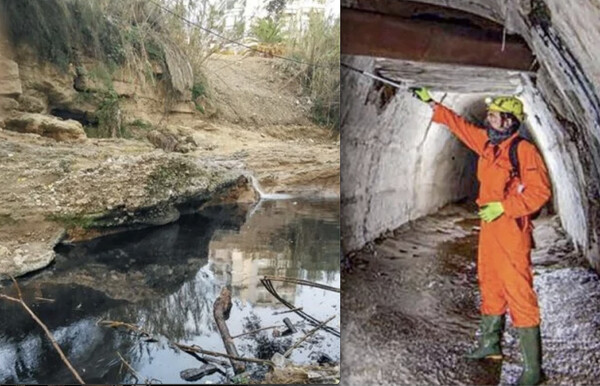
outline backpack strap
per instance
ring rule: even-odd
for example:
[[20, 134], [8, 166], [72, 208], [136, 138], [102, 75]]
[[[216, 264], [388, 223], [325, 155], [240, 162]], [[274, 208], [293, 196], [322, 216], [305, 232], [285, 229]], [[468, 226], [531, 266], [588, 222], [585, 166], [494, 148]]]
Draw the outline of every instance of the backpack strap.
[[517, 152], [519, 143], [524, 140], [527, 140], [523, 136], [518, 136], [513, 139], [510, 145], [509, 150], [509, 157], [512, 168], [511, 173], [511, 177], [520, 177], [520, 165]]

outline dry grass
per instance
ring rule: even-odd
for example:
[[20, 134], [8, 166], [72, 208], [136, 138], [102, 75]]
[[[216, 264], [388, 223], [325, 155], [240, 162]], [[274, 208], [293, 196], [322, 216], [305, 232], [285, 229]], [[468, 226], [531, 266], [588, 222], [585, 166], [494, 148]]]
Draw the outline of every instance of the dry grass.
[[284, 69], [300, 79], [306, 94], [311, 98], [312, 104], [311, 112], [314, 120], [318, 123], [329, 127], [339, 132], [340, 77], [339, 65], [340, 61], [340, 20], [328, 18], [319, 13], [314, 13], [310, 15], [308, 27], [304, 29], [292, 25], [285, 42], [287, 55], [308, 65], [291, 62], [283, 63]]
[[[290, 366], [283, 368], [277, 368], [268, 373], [264, 380], [259, 383], [264, 384], [326, 384], [339, 383], [340, 375], [339, 366], [333, 367], [326, 367], [313, 365], [311, 366]], [[318, 378], [313, 378], [308, 375], [317, 374], [323, 376]]]

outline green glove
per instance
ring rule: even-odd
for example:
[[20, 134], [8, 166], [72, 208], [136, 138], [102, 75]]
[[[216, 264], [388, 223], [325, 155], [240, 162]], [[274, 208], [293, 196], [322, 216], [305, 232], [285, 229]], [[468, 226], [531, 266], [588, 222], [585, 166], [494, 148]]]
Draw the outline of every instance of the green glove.
[[504, 213], [504, 209], [501, 202], [491, 202], [482, 206], [480, 211], [478, 213], [481, 219], [487, 222], [490, 222], [496, 219]]
[[409, 89], [412, 91], [414, 97], [415, 97], [423, 102], [427, 103], [433, 100], [430, 94], [428, 89], [424, 87], [414, 87]]

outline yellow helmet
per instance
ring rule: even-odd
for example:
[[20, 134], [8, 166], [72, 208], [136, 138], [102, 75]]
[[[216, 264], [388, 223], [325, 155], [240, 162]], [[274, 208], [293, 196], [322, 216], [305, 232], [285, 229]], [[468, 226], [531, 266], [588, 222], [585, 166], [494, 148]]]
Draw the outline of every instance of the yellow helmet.
[[524, 120], [525, 116], [523, 107], [523, 103], [517, 98], [513, 96], [502, 96], [492, 99], [485, 99], [488, 106], [488, 110], [513, 114], [521, 123]]

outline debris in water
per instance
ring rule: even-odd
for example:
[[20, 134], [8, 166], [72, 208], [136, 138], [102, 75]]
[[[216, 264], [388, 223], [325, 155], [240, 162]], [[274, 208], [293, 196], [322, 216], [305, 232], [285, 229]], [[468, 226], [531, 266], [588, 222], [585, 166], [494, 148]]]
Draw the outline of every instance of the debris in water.
[[196, 381], [208, 375], [210, 375], [218, 371], [219, 371], [217, 367], [211, 364], [208, 364], [198, 368], [192, 368], [181, 371], [180, 374], [181, 378], [187, 381]]
[[281, 335], [284, 336], [291, 335], [297, 332], [297, 330], [293, 323], [291, 322], [289, 318], [284, 318], [283, 322], [287, 327], [288, 328], [284, 331], [283, 331]]

